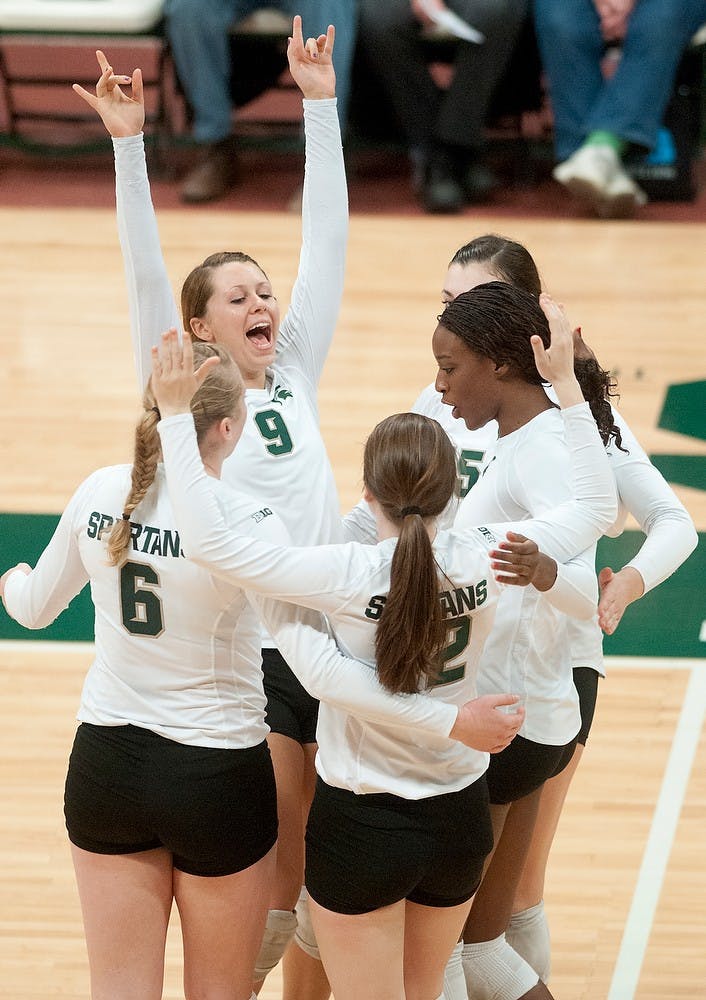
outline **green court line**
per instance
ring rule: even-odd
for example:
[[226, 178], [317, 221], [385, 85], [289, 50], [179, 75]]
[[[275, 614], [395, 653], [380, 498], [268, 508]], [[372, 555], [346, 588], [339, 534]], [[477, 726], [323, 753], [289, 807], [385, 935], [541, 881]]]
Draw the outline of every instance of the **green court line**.
[[[671, 578], [628, 609], [616, 634], [605, 638], [605, 654], [635, 656], [693, 658], [706, 656], [706, 643], [700, 637], [706, 614], [706, 556], [705, 533], [701, 533], [699, 546], [689, 559]], [[58, 516], [0, 513], [0, 537], [2, 541], [0, 571], [20, 561], [34, 564], [49, 540], [58, 521]], [[24, 630], [0, 608], [0, 639], [93, 641], [93, 607], [87, 586], [52, 625], [43, 630]], [[615, 539], [603, 538], [599, 544], [597, 565], [618, 568], [630, 560], [641, 545], [644, 535], [638, 531], [628, 531]]]
[[669, 385], [665, 399], [658, 423], [658, 427], [702, 440], [706, 440], [706, 380]]
[[661, 454], [651, 454], [650, 459], [668, 482], [700, 490], [706, 490], [706, 456], [696, 456]]

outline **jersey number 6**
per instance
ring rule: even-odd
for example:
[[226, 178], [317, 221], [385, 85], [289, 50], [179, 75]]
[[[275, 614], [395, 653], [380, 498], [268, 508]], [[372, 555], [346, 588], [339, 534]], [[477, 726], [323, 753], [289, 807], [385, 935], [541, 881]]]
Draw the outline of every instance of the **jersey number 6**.
[[153, 637], [158, 637], [164, 630], [162, 603], [154, 589], [160, 582], [158, 573], [148, 565], [128, 561], [120, 569], [120, 586], [121, 614], [123, 627], [131, 634]]

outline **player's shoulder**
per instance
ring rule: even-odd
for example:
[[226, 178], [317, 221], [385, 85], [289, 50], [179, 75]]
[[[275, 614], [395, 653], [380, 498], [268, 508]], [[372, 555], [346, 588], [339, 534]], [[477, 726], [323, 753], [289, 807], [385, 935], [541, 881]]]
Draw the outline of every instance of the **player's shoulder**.
[[126, 493], [130, 485], [132, 467], [129, 463], [102, 467], [89, 474], [78, 487], [74, 493], [75, 498], [91, 497], [95, 498], [100, 495], [117, 493], [121, 495]]
[[486, 551], [491, 547], [499, 543], [502, 539], [498, 537], [496, 527], [480, 524], [467, 525], [462, 528], [454, 527], [448, 530], [438, 532], [434, 544], [434, 552], [447, 553], [451, 556], [462, 555], [469, 552]]
[[517, 455], [540, 461], [557, 452], [566, 451], [564, 423], [561, 414], [561, 410], [555, 407], [550, 407], [538, 414], [521, 427], [512, 435]]

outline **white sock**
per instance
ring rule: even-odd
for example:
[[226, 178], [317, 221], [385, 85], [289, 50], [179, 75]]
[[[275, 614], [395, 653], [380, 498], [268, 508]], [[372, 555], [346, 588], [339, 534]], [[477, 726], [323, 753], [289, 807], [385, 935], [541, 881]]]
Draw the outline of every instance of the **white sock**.
[[454, 948], [445, 968], [444, 977], [443, 993], [441, 1000], [468, 1000], [468, 997], [462, 962], [462, 951], [463, 943], [459, 942]]
[[463, 966], [469, 1000], [519, 1000], [539, 982], [538, 975], [525, 960], [512, 949], [503, 934], [490, 941], [475, 943], [464, 943], [462, 957]]
[[537, 904], [513, 915], [506, 932], [506, 940], [535, 970], [543, 982], [548, 983], [551, 966], [550, 935], [543, 900]]

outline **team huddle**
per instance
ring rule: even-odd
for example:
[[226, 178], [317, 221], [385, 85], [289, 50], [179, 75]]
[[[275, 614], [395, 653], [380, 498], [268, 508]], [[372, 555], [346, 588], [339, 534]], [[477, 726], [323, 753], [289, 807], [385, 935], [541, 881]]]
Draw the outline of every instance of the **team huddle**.
[[[119, 233], [128, 287], [133, 352], [143, 401], [132, 464], [99, 469], [77, 488], [37, 566], [13, 566], [0, 579], [6, 611], [28, 628], [45, 628], [88, 582], [95, 608], [95, 657], [84, 682], [65, 788], [65, 816], [83, 914], [94, 998], [157, 1000], [162, 995], [165, 938], [173, 900], [180, 911], [186, 997], [250, 1000], [284, 955], [285, 995], [302, 1000], [478, 1000], [551, 999], [549, 935], [542, 904], [545, 867], [563, 799], [589, 735], [602, 667], [601, 631], [613, 632], [626, 606], [673, 573], [697, 543], [691, 519], [610, 403], [613, 383], [554, 300], [543, 292], [535, 263], [524, 246], [498, 235], [479, 236], [456, 252], [443, 279], [443, 313], [429, 328], [437, 375], [408, 412], [389, 416], [372, 430], [364, 448], [362, 501], [344, 518], [319, 427], [317, 388], [336, 326], [344, 282], [349, 208], [331, 61], [335, 31], [306, 40], [295, 17], [288, 52], [291, 73], [303, 94], [306, 151], [299, 267], [287, 314], [282, 319], [270, 281], [258, 262], [242, 251], [214, 253], [187, 276], [177, 308], [161, 251], [144, 156], [142, 75], [116, 76], [102, 52], [96, 93], [74, 88], [98, 112], [114, 142]], [[596, 576], [595, 549], [600, 535], [619, 532], [629, 511], [648, 536], [628, 566]]]

